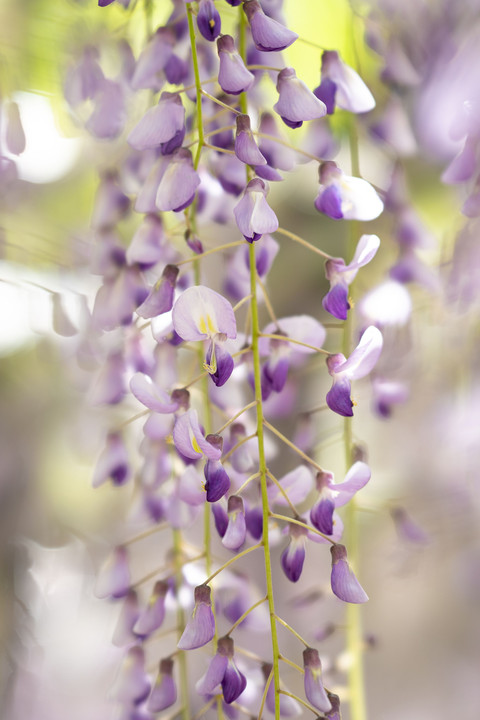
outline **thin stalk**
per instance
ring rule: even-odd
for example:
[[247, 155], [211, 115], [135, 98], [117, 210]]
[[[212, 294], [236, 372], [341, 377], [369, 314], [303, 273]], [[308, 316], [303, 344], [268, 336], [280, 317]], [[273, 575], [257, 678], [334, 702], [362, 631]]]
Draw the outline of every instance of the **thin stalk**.
[[277, 615], [277, 620], [288, 630], [303, 644], [308, 648], [310, 646], [299, 633], [296, 632], [288, 623], [278, 616]]
[[287, 522], [292, 523], [304, 528], [313, 533], [318, 535], [329, 542], [330, 542], [333, 546], [336, 542], [315, 528], [310, 526], [307, 524], [296, 518], [290, 518], [290, 517], [275, 513], [270, 513], [270, 517]]
[[252, 611], [260, 605], [267, 601], [267, 596], [258, 601], [242, 614], [238, 620], [234, 623], [230, 629], [225, 635], [230, 636], [234, 631]]
[[257, 402], [257, 433], [259, 460], [259, 467], [261, 486], [263, 523], [263, 540], [265, 569], [267, 592], [270, 616], [271, 636], [273, 660], [273, 672], [275, 691], [275, 720], [279, 720], [280, 716], [279, 691], [280, 687], [279, 664], [278, 660], [279, 652], [274, 600], [269, 534], [269, 505], [267, 487], [267, 469], [264, 442], [264, 421], [261, 381], [261, 365], [259, 347], [260, 332], [257, 295], [257, 283], [255, 253], [255, 243], [249, 245], [251, 300], [252, 332], [252, 344], [255, 386], [255, 398]]
[[199, 69], [198, 59], [194, 26], [193, 21], [193, 16], [192, 3], [187, 3], [187, 15], [193, 67], [196, 91], [196, 108], [197, 118], [198, 146], [194, 161], [194, 168], [197, 170], [204, 141], [203, 119], [202, 112], [202, 90]]
[[206, 579], [203, 584], [207, 585], [221, 572], [233, 563], [240, 559], [242, 557], [262, 547], [262, 543], [259, 543], [246, 549], [232, 557], [221, 566]]
[[276, 486], [280, 492], [283, 496], [295, 516], [299, 516], [299, 514], [293, 503], [291, 501], [287, 493], [281, 484], [275, 476], [267, 469], [267, 474], [268, 476]]
[[277, 334], [271, 334], [261, 333], [260, 336], [261, 337], [280, 340], [308, 348], [316, 352], [328, 355], [331, 355], [331, 353], [325, 349], [316, 347], [304, 342], [283, 335]]
[[295, 700], [314, 713], [314, 714], [318, 719], [318, 710], [314, 708], [314, 707], [304, 700], [298, 696], [290, 692], [284, 690], [280, 690], [281, 694], [288, 696]]
[[304, 674], [305, 670], [292, 661], [285, 657], [286, 656], [281, 655], [279, 659], [292, 667], [302, 674]]
[[201, 94], [209, 99], [216, 104], [238, 115], [242, 114], [240, 111], [233, 107], [225, 103], [209, 93], [203, 90], [201, 90]]
[[250, 435], [246, 436], [243, 438], [232, 447], [222, 458], [222, 462], [224, 462], [240, 447], [246, 442], [251, 439], [257, 436], [256, 432]]
[[273, 678], [273, 667], [267, 679], [261, 703], [257, 720], [261, 720], [264, 708], [269, 687]]
[[282, 234], [307, 248], [313, 252], [327, 259], [332, 259], [332, 256], [326, 253], [310, 243], [299, 236], [283, 228], [279, 228], [275, 232]]
[[246, 487], [254, 480], [260, 477], [260, 473], [258, 472], [248, 477], [246, 481], [240, 486], [236, 492], [237, 495], [241, 495], [241, 494]]
[[244, 241], [239, 240], [216, 247], [199, 254], [190, 257], [176, 263], [177, 266], [181, 266], [190, 262], [194, 262], [206, 256], [220, 252], [224, 250], [239, 246], [244, 244]]
[[255, 400], [248, 404], [236, 413], [223, 425], [216, 431], [216, 434], [220, 434], [228, 427], [239, 417], [245, 412], [252, 408], [256, 405], [256, 400]]

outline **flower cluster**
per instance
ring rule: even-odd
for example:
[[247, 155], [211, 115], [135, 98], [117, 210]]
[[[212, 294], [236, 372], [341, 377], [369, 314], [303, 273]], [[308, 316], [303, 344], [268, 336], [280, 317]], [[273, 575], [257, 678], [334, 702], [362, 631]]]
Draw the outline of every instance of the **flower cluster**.
[[[96, 361], [89, 397], [94, 404], [110, 407], [105, 443], [94, 473], [93, 486], [135, 484], [133, 515], [144, 527], [140, 537], [119, 541], [97, 576], [97, 594], [122, 604], [115, 640], [126, 651], [113, 692], [126, 718], [149, 718], [169, 707], [188, 718], [216, 710], [219, 718], [239, 708], [260, 717], [265, 707], [277, 717], [299, 714], [302, 705], [327, 718], [340, 718], [340, 698], [324, 686], [319, 652], [280, 615], [279, 572], [294, 584], [301, 583], [306, 554], [331, 561], [331, 596], [356, 606], [369, 600], [347, 560], [341, 509], [370, 481], [370, 468], [351, 440], [352, 383], [370, 374], [382, 353], [383, 337], [377, 321], [360, 325], [353, 339], [349, 293], [356, 276], [380, 248], [379, 236], [353, 231], [357, 244], [350, 264], [281, 226], [268, 184], [286, 180], [300, 157], [318, 164], [319, 187], [311, 189], [311, 208], [335, 221], [371, 221], [380, 215], [385, 205], [374, 187], [355, 171], [350, 176], [332, 159], [335, 149], [328, 118], [344, 110], [355, 128], [355, 114], [369, 114], [376, 102], [358, 74], [334, 51], [322, 52], [320, 85], [312, 90], [283, 59], [281, 52], [297, 41], [298, 35], [286, 26], [279, 2], [175, 2], [167, 22], [154, 30], [136, 59], [124, 43], [121, 75], [106, 79], [98, 50], [89, 46], [65, 79], [66, 99], [80, 119], [79, 106], [92, 106], [85, 128], [99, 139], [119, 139], [121, 166], [101, 174], [92, 219], [96, 248], [91, 269], [100, 282], [82, 352]], [[316, 315], [276, 316], [267, 287], [281, 239], [323, 258], [330, 290], [316, 301]], [[349, 463], [342, 483], [320, 464], [317, 439], [311, 433], [317, 408], [301, 412], [302, 377], [320, 357], [322, 378], [333, 382], [320, 407], [340, 416]], [[279, 628], [284, 627], [304, 645], [303, 668], [287, 659], [304, 677], [304, 698], [285, 689]], [[164, 566], [142, 577], [132, 545], [161, 531]], [[257, 626], [267, 634], [261, 654], [244, 650], [244, 631]], [[261, 583], [241, 570], [246, 555], [249, 563], [263, 556]], [[298, 426], [284, 433], [276, 426], [288, 415], [299, 417]], [[199, 662], [203, 675], [187, 656], [201, 647], [211, 654]], [[137, 97], [150, 90], [151, 106], [142, 114]], [[225, 17], [235, 18], [231, 34], [222, 33]], [[231, 241], [219, 244], [213, 241], [217, 227]], [[303, 124], [311, 126], [300, 143], [294, 135]], [[271, 106], [264, 100], [272, 90], [279, 96]], [[152, 665], [159, 670], [154, 683], [149, 669]], [[146, 421], [135, 436], [140, 417]], [[300, 424], [307, 417], [308, 432]]]

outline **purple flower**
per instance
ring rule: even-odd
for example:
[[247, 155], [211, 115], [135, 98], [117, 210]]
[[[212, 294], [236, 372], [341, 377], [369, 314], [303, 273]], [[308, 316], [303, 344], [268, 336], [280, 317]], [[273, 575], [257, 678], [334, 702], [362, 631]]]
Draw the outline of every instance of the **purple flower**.
[[205, 39], [212, 42], [219, 36], [221, 29], [221, 20], [220, 15], [214, 4], [213, 0], [199, 0], [197, 16], [197, 22], [198, 30]]
[[305, 545], [307, 538], [307, 529], [293, 523], [289, 523], [289, 531], [290, 539], [287, 547], [283, 552], [281, 558], [281, 564], [287, 578], [292, 582], [298, 582], [302, 571], [305, 558]]
[[86, 124], [86, 128], [91, 134], [100, 139], [113, 139], [119, 136], [123, 131], [127, 116], [126, 112], [125, 93], [121, 84], [115, 81], [104, 78], [101, 82], [100, 86], [94, 98], [94, 109]]
[[254, 81], [254, 75], [246, 68], [242, 58], [236, 50], [233, 38], [229, 35], [223, 35], [217, 39], [217, 48], [219, 59], [219, 64], [218, 81], [223, 91], [228, 94], [236, 95], [248, 90]]
[[170, 658], [160, 660], [159, 672], [146, 706], [149, 711], [156, 713], [169, 707], [175, 703], [177, 698], [177, 692], [175, 682], [173, 676], [173, 660]]
[[131, 644], [139, 640], [133, 629], [138, 619], [140, 612], [137, 592], [131, 587], [124, 598], [122, 607], [112, 638], [113, 644], [119, 647]]
[[265, 165], [267, 162], [257, 146], [251, 130], [250, 119], [249, 115], [237, 115], [236, 120], [235, 153], [238, 158], [245, 164], [254, 166]]
[[246, 527], [244, 506], [242, 498], [236, 495], [231, 495], [228, 500], [228, 525], [222, 539], [222, 544], [230, 550], [238, 550], [245, 541], [246, 533]]
[[196, 691], [203, 695], [209, 695], [214, 693], [216, 687], [221, 683], [224, 700], [228, 704], [233, 702], [242, 694], [246, 687], [247, 682], [245, 676], [237, 669], [234, 659], [234, 641], [228, 636], [224, 636], [218, 640], [217, 653], [211, 661], [205, 675], [200, 679], [196, 685]]
[[215, 631], [215, 622], [211, 606], [211, 588], [206, 585], [202, 585], [195, 588], [194, 594], [195, 600], [195, 606], [191, 617], [188, 622], [178, 643], [177, 647], [182, 650], [189, 650], [201, 647], [209, 642], [214, 637]]
[[236, 322], [232, 306], [224, 297], [207, 287], [203, 286], [193, 286], [184, 291], [177, 300], [173, 308], [172, 317], [174, 329], [183, 340], [190, 341], [197, 341], [207, 339], [215, 340], [219, 336], [234, 339], [236, 335]]
[[179, 268], [174, 265], [167, 265], [164, 269], [161, 278], [157, 281], [144, 301], [136, 310], [137, 314], [146, 319], [158, 316], [171, 310], [173, 305], [176, 284]]
[[131, 85], [134, 90], [145, 89], [151, 89], [157, 92], [163, 83], [159, 75], [164, 69], [171, 57], [176, 39], [174, 33], [170, 28], [164, 27], [160, 27], [156, 31], [140, 55], [137, 61], [135, 71], [131, 81]]
[[327, 104], [329, 115], [334, 111], [334, 105], [354, 113], [363, 113], [372, 110], [375, 106], [375, 101], [372, 94], [358, 74], [349, 66], [343, 62], [336, 51], [324, 51], [322, 57], [322, 83], [315, 91], [315, 95]]
[[176, 93], [162, 92], [157, 106], [150, 108], [128, 135], [127, 142], [134, 148], [138, 150], [144, 150], [157, 147], [170, 141], [177, 136], [180, 140], [177, 146], [181, 145], [185, 129], [185, 111], [180, 96]]
[[363, 235], [358, 242], [354, 257], [349, 265], [345, 265], [344, 259], [339, 258], [335, 258], [327, 260], [325, 266], [327, 279], [330, 281], [330, 290], [322, 300], [322, 304], [325, 310], [337, 318], [343, 320], [347, 319], [347, 312], [350, 307], [348, 300], [348, 287], [354, 280], [360, 267], [364, 266], [372, 260], [376, 253], [380, 244], [379, 238], [375, 235]]
[[150, 682], [144, 667], [145, 660], [143, 647], [135, 646], [128, 650], [121, 667], [113, 691], [114, 698], [127, 705], [138, 705], [144, 701], [148, 696], [150, 692]]
[[164, 167], [157, 190], [155, 200], [155, 204], [158, 209], [162, 211], [172, 210], [178, 212], [189, 206], [193, 201], [195, 196], [195, 192], [200, 183], [200, 178], [193, 166], [192, 156], [190, 150], [183, 148], [179, 148], [168, 158], [168, 164]]
[[298, 35], [264, 13], [260, 4], [257, 0], [249, 0], [243, 4], [243, 9], [248, 19], [255, 47], [259, 50], [265, 52], [273, 52], [282, 50], [291, 45], [298, 37]]
[[133, 628], [135, 633], [141, 637], [147, 637], [161, 626], [165, 617], [165, 597], [168, 591], [168, 584], [164, 581], [160, 580], [155, 583], [152, 593], [147, 605], [140, 614]]
[[350, 568], [347, 559], [347, 552], [345, 546], [336, 543], [330, 547], [332, 558], [331, 585], [333, 593], [340, 599], [346, 602], [358, 604], [368, 601], [368, 597]]
[[182, 415], [177, 417], [173, 431], [173, 438], [176, 449], [185, 457], [196, 460], [203, 456], [211, 460], [219, 460], [222, 454], [222, 450], [208, 442], [201, 431], [196, 410], [190, 409]]
[[351, 380], [363, 378], [373, 369], [381, 353], [383, 345], [383, 338], [381, 332], [374, 326], [369, 326], [362, 335], [358, 345], [347, 359], [341, 354], [332, 355], [327, 358], [327, 366], [330, 374], [333, 378], [333, 385], [326, 397], [327, 405], [335, 412], [344, 416], [353, 416], [353, 404], [350, 397], [351, 387]]
[[327, 712], [331, 710], [332, 705], [323, 686], [322, 677], [322, 670], [320, 658], [317, 650], [309, 647], [303, 651], [303, 662], [305, 671], [304, 682], [305, 695], [309, 703], [323, 712]]
[[304, 82], [298, 79], [293, 68], [284, 68], [278, 75], [276, 88], [279, 94], [279, 99], [273, 108], [280, 116], [287, 126], [294, 128], [300, 127], [304, 121], [323, 117], [326, 113], [326, 105], [314, 95], [309, 89]]
[[350, 468], [343, 483], [335, 484], [331, 473], [323, 472], [317, 474], [316, 480], [319, 497], [311, 509], [310, 518], [313, 525], [321, 532], [327, 535], [332, 535], [334, 530], [333, 514], [335, 509], [344, 505], [362, 488], [367, 484], [371, 476], [371, 471], [367, 464], [361, 461], [357, 461]]
[[89, 99], [93, 99], [100, 87], [104, 78], [101, 68], [97, 61], [99, 56], [98, 50], [92, 46], [86, 46], [83, 50], [83, 56], [81, 61], [75, 66], [68, 71], [65, 82], [64, 92], [65, 98], [71, 107], [75, 109], [79, 105]]
[[348, 176], [332, 161], [326, 161], [319, 166], [319, 174], [320, 184], [319, 193], [315, 201], [316, 209], [334, 219], [353, 219], [365, 221], [374, 219], [380, 215], [383, 210], [383, 203], [372, 186], [366, 181], [360, 178]]
[[204, 366], [207, 370], [211, 379], [217, 387], [223, 386], [232, 374], [234, 367], [234, 361], [231, 355], [218, 342], [216, 345], [213, 339], [206, 353], [206, 361]]
[[230, 480], [228, 475], [220, 461], [208, 460], [204, 467], [206, 498], [208, 502], [216, 502], [226, 494], [230, 488]]
[[114, 485], [120, 486], [127, 482], [131, 475], [130, 464], [126, 448], [121, 434], [117, 432], [110, 432], [107, 437], [105, 447], [98, 460], [95, 469], [92, 480], [92, 485], [96, 488], [105, 482], [110, 479]]
[[248, 184], [241, 199], [234, 209], [234, 213], [237, 226], [249, 243], [260, 239], [263, 234], [273, 232], [278, 229], [278, 220], [274, 212], [267, 203], [266, 197], [268, 190], [267, 186], [264, 181], [259, 178], [253, 178]]

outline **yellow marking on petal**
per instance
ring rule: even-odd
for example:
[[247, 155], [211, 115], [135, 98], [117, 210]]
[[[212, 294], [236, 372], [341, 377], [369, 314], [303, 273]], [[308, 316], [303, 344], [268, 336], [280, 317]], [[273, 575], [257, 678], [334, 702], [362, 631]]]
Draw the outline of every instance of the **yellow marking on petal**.
[[215, 26], [215, 21], [214, 19], [210, 19], [209, 22], [210, 27], [213, 29]]
[[206, 319], [202, 316], [199, 321], [198, 326], [199, 329], [202, 334], [207, 334], [207, 326], [205, 320]]
[[199, 454], [202, 454], [202, 452], [194, 435], [192, 435], [191, 438], [191, 443], [194, 450], [196, 452]]
[[210, 315], [208, 313], [207, 318], [208, 329], [211, 334], [211, 335], [215, 335], [217, 333], [217, 329], [214, 326], [213, 321]]

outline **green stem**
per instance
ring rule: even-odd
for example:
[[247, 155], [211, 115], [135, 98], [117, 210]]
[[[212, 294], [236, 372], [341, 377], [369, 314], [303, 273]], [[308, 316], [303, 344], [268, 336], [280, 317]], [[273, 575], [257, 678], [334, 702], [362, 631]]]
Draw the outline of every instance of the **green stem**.
[[[178, 600], [178, 592], [183, 583], [182, 568], [182, 544], [181, 531], [177, 529], [173, 529], [173, 541], [175, 572], [175, 576], [177, 599], [177, 617], [178, 637], [179, 640], [185, 626], [185, 614], [182, 605]], [[180, 681], [180, 696], [183, 701], [182, 716], [183, 720], [188, 720], [191, 716], [189, 702], [188, 673], [186, 653], [183, 650], [178, 657]]]
[[193, 19], [192, 3], [187, 3], [187, 14], [193, 67], [196, 91], [196, 108], [197, 118], [198, 146], [194, 161], [194, 168], [197, 170], [204, 141], [203, 121], [202, 110], [202, 89], [200, 77], [195, 34]]
[[273, 675], [275, 690], [275, 720], [279, 720], [280, 714], [279, 694], [280, 688], [279, 663], [279, 652], [274, 601], [269, 534], [269, 517], [270, 513], [267, 489], [267, 469], [264, 444], [264, 419], [261, 384], [261, 365], [259, 347], [260, 328], [259, 323], [257, 295], [257, 285], [255, 251], [255, 244], [251, 243], [249, 247], [250, 273], [250, 281], [252, 297], [251, 302], [252, 330], [252, 348], [255, 385], [255, 397], [257, 404], [257, 432], [262, 503], [263, 523], [263, 541], [267, 594], [270, 616], [271, 636], [273, 659]]

